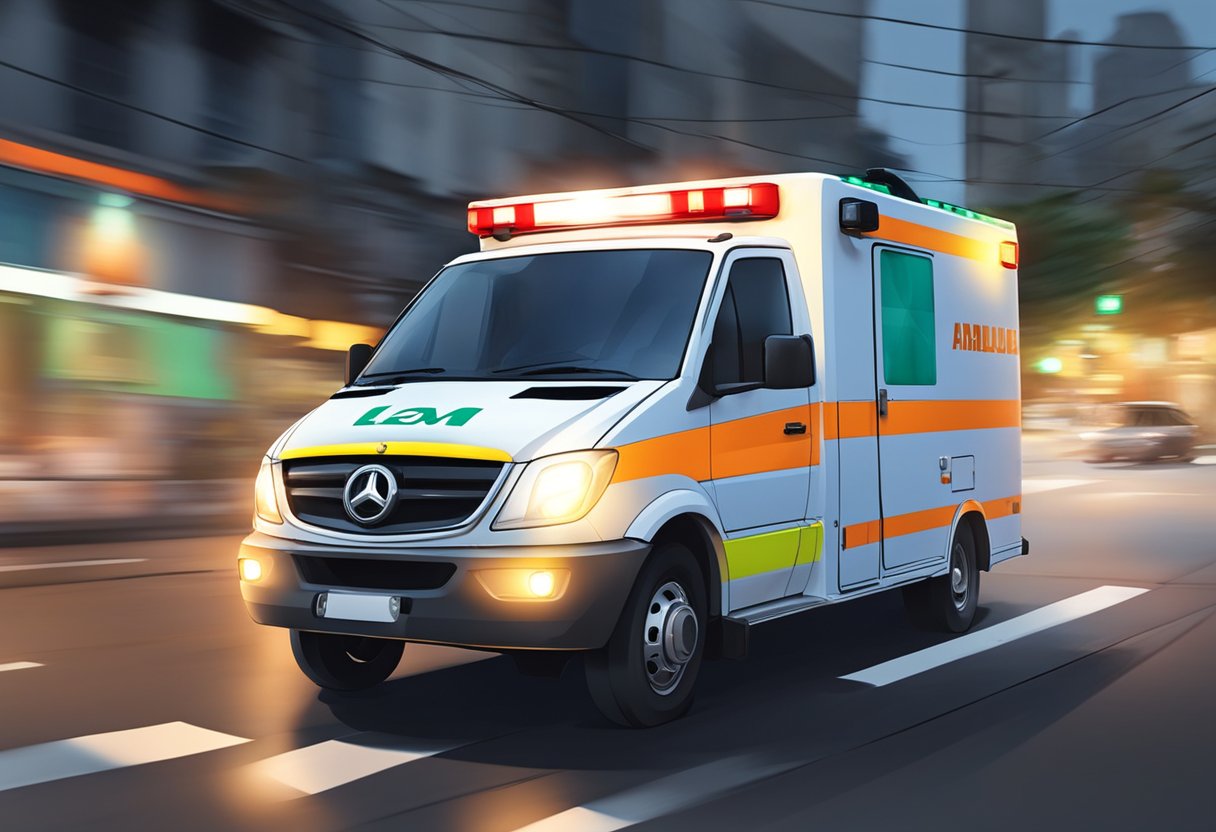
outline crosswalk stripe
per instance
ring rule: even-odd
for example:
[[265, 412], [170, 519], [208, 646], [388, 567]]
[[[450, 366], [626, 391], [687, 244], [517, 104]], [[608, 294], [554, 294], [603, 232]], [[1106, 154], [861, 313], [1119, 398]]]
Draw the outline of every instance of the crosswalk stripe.
[[37, 668], [38, 667], [42, 667], [43, 665], [39, 663], [26, 661], [19, 661], [4, 664], [0, 664], [0, 672]]
[[245, 743], [251, 740], [180, 722], [172, 722], [146, 727], [96, 734], [9, 750], [0, 752], [0, 791], [77, 776], [178, 758], [216, 750]]
[[0, 565], [0, 572], [12, 572], [42, 570], [47, 569], [80, 567], [114, 565], [145, 562], [147, 558], [113, 558], [109, 559], [79, 560], [75, 561], [57, 561], [29, 564], [16, 564]]
[[426, 745], [410, 748], [362, 744], [351, 739], [327, 741], [283, 753], [252, 764], [250, 768], [255, 776], [267, 777], [307, 795], [313, 795], [364, 778], [382, 771], [452, 750], [459, 745]]
[[1131, 599], [1148, 591], [1143, 588], [1119, 586], [1103, 586], [994, 625], [842, 677], [845, 680], [860, 682], [874, 686], [884, 686], [1041, 631], [1088, 615]]
[[515, 832], [610, 832], [655, 819], [719, 796], [727, 791], [794, 768], [798, 764], [765, 762], [753, 757], [740, 756], [716, 761], [671, 775], [614, 795], [563, 811], [520, 828]]

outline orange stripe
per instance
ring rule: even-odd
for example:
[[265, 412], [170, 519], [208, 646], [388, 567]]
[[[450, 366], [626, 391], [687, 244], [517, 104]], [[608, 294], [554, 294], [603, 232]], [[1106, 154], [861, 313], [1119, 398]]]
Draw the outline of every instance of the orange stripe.
[[838, 438], [854, 438], [876, 435], [878, 428], [876, 403], [872, 401], [854, 402], [838, 402], [838, 419], [837, 432]]
[[889, 401], [888, 415], [881, 420], [880, 432], [884, 435], [893, 435], [955, 430], [963, 430], [1020, 427], [1021, 405], [1020, 400], [970, 400], [922, 401]]
[[612, 481], [617, 482], [669, 474], [683, 475], [698, 481], [710, 480], [710, 431], [708, 426], [661, 436], [617, 447], [619, 457]]
[[[716, 479], [804, 467], [812, 464], [812, 447], [819, 443], [811, 441], [817, 432], [809, 404], [721, 423], [713, 426], [711, 443], [712, 475]], [[808, 427], [805, 434], [786, 435], [783, 428], [787, 422], [800, 422]]]
[[0, 163], [48, 174], [82, 180], [166, 201], [194, 205], [227, 211], [237, 211], [237, 204], [229, 200], [177, 185], [162, 178], [88, 161], [6, 140], [0, 139]]
[[878, 230], [867, 236], [879, 238], [941, 253], [990, 262], [994, 265], [999, 262], [999, 250], [997, 242], [966, 237], [915, 223], [883, 215]]
[[[850, 548], [900, 536], [950, 526], [959, 506], [949, 505], [936, 508], [887, 517], [880, 521], [873, 520], [845, 527], [844, 548]], [[976, 509], [989, 521], [1021, 512], [1021, 495], [987, 501], [982, 504], [969, 500], [963, 504], [964, 511]]]

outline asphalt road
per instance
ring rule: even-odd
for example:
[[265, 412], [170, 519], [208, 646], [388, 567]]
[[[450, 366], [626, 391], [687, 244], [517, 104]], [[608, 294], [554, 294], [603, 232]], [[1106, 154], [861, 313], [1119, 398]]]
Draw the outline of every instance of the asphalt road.
[[[1061, 459], [1032, 437], [1025, 467], [1025, 529], [1033, 553], [982, 577], [980, 619], [969, 642], [914, 630], [905, 623], [898, 594], [886, 594], [755, 628], [748, 660], [706, 664], [694, 711], [678, 723], [647, 731], [617, 730], [595, 713], [574, 664], [556, 681], [519, 676], [509, 659], [444, 648], [411, 645], [393, 682], [362, 695], [319, 694], [295, 669], [284, 632], [253, 626], [243, 610], [233, 572], [236, 538], [207, 538], [0, 552], [0, 830], [293, 829], [513, 830], [523, 827], [566, 830], [861, 829], [1216, 830], [1216, 448], [1192, 464], [1094, 466]], [[878, 687], [841, 677], [905, 656], [954, 640], [976, 652]], [[1029, 622], [1044, 628], [1023, 636], [1008, 632]]]

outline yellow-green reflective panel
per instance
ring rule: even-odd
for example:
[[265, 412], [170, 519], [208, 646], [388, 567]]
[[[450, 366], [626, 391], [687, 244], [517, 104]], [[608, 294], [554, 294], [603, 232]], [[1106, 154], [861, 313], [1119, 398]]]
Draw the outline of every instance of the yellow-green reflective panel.
[[724, 542], [730, 580], [735, 580], [763, 573], [792, 568], [799, 550], [801, 529], [793, 528], [784, 530], [728, 540]]

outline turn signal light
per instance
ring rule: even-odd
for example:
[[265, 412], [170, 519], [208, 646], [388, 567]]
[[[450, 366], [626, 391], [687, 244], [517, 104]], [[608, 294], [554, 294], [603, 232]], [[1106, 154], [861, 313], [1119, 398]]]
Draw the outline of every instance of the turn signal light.
[[1018, 243], [1010, 241], [1004, 241], [1000, 243], [1000, 261], [1005, 268], [1014, 269], [1018, 267], [1019, 253]]
[[495, 236], [508, 237], [515, 234], [586, 227], [685, 222], [712, 220], [763, 219], [776, 217], [779, 211], [779, 189], [775, 183], [757, 183], [732, 187], [713, 187], [642, 193], [614, 194], [610, 192], [590, 193], [569, 198], [494, 205], [472, 202], [468, 210], [468, 230], [481, 237]]

